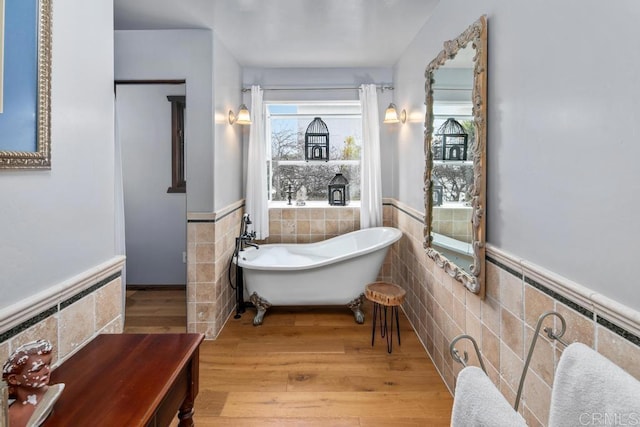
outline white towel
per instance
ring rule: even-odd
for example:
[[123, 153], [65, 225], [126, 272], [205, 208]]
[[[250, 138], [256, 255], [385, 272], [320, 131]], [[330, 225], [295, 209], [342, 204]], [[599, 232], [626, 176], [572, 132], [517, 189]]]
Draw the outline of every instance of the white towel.
[[560, 359], [555, 375], [551, 399], [549, 427], [584, 426], [640, 425], [640, 382], [615, 364], [586, 345], [574, 342], [565, 349]]
[[470, 366], [463, 369], [458, 375], [453, 407], [451, 426], [456, 427], [513, 427], [526, 426], [524, 419], [512, 408], [504, 397], [480, 368], [474, 366]]

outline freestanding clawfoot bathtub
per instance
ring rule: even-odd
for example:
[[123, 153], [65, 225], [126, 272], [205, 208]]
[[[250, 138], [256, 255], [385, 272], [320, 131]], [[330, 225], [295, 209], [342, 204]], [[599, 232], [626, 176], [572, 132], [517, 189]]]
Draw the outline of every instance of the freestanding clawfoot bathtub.
[[352, 232], [319, 242], [306, 244], [271, 244], [261, 245], [259, 249], [251, 248], [240, 252], [236, 262], [243, 270], [245, 293], [258, 310], [252, 324], [260, 325], [267, 309], [273, 305], [282, 306], [315, 305], [347, 305], [353, 312], [357, 323], [364, 323], [364, 315], [361, 308], [364, 298], [363, 294], [366, 284], [375, 281], [390, 245], [400, 239], [402, 232], [396, 228], [386, 227], [375, 227]]

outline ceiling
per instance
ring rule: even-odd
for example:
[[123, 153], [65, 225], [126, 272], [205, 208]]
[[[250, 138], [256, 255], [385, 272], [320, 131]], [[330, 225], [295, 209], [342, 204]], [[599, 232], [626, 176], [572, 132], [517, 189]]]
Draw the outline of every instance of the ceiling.
[[114, 29], [119, 30], [205, 29], [213, 30], [242, 66], [251, 67], [387, 67], [393, 65], [428, 19], [439, 0], [114, 0]]

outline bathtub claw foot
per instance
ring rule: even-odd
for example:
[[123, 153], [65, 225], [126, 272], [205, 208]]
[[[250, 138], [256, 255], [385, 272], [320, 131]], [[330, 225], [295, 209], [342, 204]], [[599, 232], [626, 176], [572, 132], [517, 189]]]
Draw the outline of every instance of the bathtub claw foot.
[[361, 295], [348, 303], [348, 307], [353, 311], [356, 323], [360, 324], [364, 324], [364, 314], [361, 308], [364, 300], [364, 294]]
[[253, 303], [256, 308], [257, 312], [253, 320], [253, 325], [258, 326], [262, 324], [264, 316], [267, 309], [272, 306], [268, 301], [264, 299], [254, 292], [250, 297], [250, 301]]

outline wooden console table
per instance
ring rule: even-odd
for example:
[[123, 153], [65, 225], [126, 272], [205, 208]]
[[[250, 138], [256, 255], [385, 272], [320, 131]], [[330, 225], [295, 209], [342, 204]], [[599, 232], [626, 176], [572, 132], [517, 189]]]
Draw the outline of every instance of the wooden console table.
[[199, 359], [199, 346], [205, 336], [199, 334], [104, 334], [97, 337], [51, 373], [50, 384], [65, 383], [65, 388], [43, 426], [129, 426], [169, 426], [177, 413], [180, 420], [180, 426], [192, 426], [193, 404], [198, 391]]

